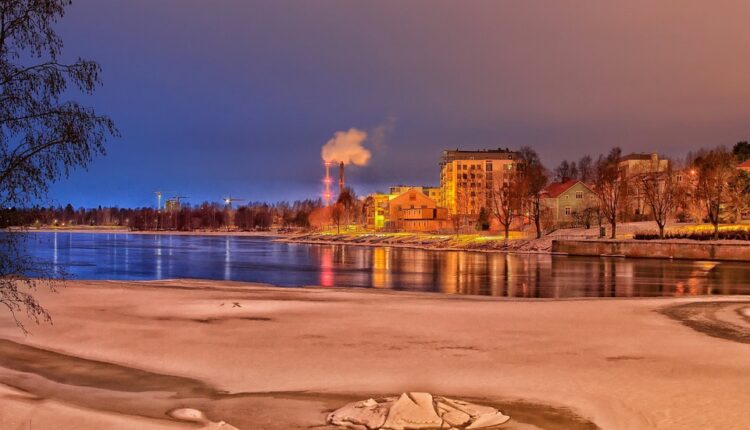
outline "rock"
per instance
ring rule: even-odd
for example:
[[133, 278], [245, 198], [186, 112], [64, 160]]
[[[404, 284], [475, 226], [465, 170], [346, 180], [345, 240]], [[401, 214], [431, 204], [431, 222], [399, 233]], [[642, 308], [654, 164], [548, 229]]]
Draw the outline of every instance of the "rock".
[[472, 416], [446, 403], [443, 398], [436, 402], [436, 408], [437, 412], [446, 423], [453, 427], [463, 427], [471, 423]]
[[384, 424], [389, 410], [393, 401], [387, 402], [379, 403], [373, 399], [351, 403], [341, 408], [330, 414], [327, 419], [328, 423], [340, 426], [343, 426], [354, 429], [380, 429]]
[[377, 400], [372, 399], [351, 403], [329, 414], [326, 421], [331, 424], [358, 430], [412, 430], [469, 429], [474, 430], [496, 428], [511, 419], [494, 408], [442, 397], [435, 397], [428, 393], [411, 392], [403, 393], [399, 398], [391, 397]]
[[510, 420], [510, 417], [505, 415], [498, 411], [493, 412], [495, 413], [481, 415], [474, 420], [470, 425], [466, 427], [467, 430], [472, 429], [485, 429], [494, 428]]
[[432, 395], [428, 393], [403, 393], [390, 409], [386, 420], [382, 428], [392, 430], [423, 429], [438, 429], [442, 427], [443, 421], [441, 417], [436, 413]]

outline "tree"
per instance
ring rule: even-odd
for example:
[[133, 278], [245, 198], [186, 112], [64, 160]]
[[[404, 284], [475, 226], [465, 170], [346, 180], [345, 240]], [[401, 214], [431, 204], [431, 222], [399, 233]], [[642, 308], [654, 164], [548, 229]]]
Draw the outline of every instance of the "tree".
[[537, 238], [541, 238], [541, 228], [543, 207], [541, 203], [541, 196], [543, 191], [549, 182], [549, 178], [543, 165], [537, 153], [532, 149], [528, 147], [522, 147], [519, 151], [520, 177], [519, 191], [521, 195], [521, 203], [522, 207], [526, 208], [528, 216], [534, 223]]
[[343, 219], [345, 220], [345, 224], [347, 227], [351, 224], [350, 219], [352, 214], [355, 210], [357, 205], [357, 199], [355, 193], [352, 188], [346, 187], [341, 192], [337, 199], [337, 204], [341, 206]]
[[509, 238], [510, 227], [521, 205], [521, 184], [517, 172], [513, 171], [509, 171], [502, 175], [494, 175], [492, 181], [489, 196], [489, 203], [492, 214], [497, 220], [499, 224], [503, 226], [506, 240]]
[[668, 217], [676, 208], [680, 200], [680, 195], [679, 184], [675, 173], [670, 166], [666, 171], [658, 172], [645, 172], [636, 174], [634, 178], [635, 184], [644, 198], [651, 211], [651, 214], [658, 227], [660, 240], [664, 238], [664, 230]]
[[587, 184], [589, 184], [593, 181], [594, 177], [594, 169], [592, 159], [589, 155], [585, 155], [578, 161], [578, 179]]
[[[67, 175], [74, 168], [86, 166], [95, 155], [103, 154], [106, 139], [118, 133], [111, 119], [73, 101], [63, 99], [73, 87], [84, 93], [91, 93], [100, 85], [100, 68], [97, 63], [81, 59], [69, 64], [59, 62], [63, 42], [52, 27], [63, 15], [69, 0], [16, 0], [0, 2], [0, 204], [5, 207], [27, 205], [46, 196], [49, 184]], [[23, 311], [33, 322], [50, 321], [50, 316], [32, 294], [40, 283], [53, 288], [58, 277], [54, 272], [42, 270], [42, 266], [24, 255], [21, 235], [4, 235], [0, 253], [0, 301], [10, 312], [19, 328], [26, 330], [16, 314]]]
[[332, 222], [336, 225], [337, 229], [337, 234], [340, 234], [340, 228], [342, 219], [344, 215], [345, 210], [342, 204], [337, 202], [331, 206], [331, 210], [330, 213]]
[[714, 227], [714, 240], [719, 238], [719, 228], [722, 212], [722, 207], [728, 200], [729, 184], [734, 181], [737, 171], [734, 156], [723, 147], [720, 147], [698, 155], [693, 162], [693, 168], [696, 173], [695, 197], [703, 204], [708, 220]]
[[750, 158], [750, 144], [746, 141], [742, 141], [735, 144], [732, 150], [732, 152], [736, 159], [738, 163], [742, 163]]
[[621, 149], [618, 147], [614, 147], [607, 156], [600, 155], [595, 166], [595, 189], [598, 199], [601, 213], [610, 224], [611, 228], [611, 239], [616, 238], [616, 234], [617, 218], [621, 202], [621, 198], [623, 191], [624, 179], [619, 169], [618, 164], [621, 154]]
[[578, 179], [579, 171], [575, 161], [569, 163], [567, 160], [563, 160], [558, 166], [555, 170], [555, 180], [560, 181], [571, 179]]

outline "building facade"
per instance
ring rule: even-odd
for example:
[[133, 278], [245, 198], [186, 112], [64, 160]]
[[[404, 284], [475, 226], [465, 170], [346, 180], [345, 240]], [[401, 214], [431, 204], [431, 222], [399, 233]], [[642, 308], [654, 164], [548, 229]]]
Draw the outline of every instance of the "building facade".
[[559, 227], [587, 226], [591, 221], [595, 211], [597, 198], [595, 192], [587, 185], [581, 181], [573, 179], [560, 182], [555, 182], [548, 185], [542, 193], [541, 202], [546, 212], [547, 223]]
[[500, 148], [495, 150], [445, 150], [440, 163], [440, 190], [438, 202], [440, 206], [446, 208], [451, 215], [465, 215], [472, 219], [477, 218], [482, 208], [488, 208], [493, 185], [517, 169], [518, 159], [518, 154], [509, 150]]
[[649, 210], [645, 197], [642, 194], [640, 187], [633, 183], [633, 179], [639, 175], [668, 172], [670, 165], [670, 160], [660, 157], [655, 153], [648, 154], [644, 153], [635, 153], [622, 157], [617, 164], [624, 182], [623, 199], [624, 206], [622, 210], [623, 218], [627, 220], [636, 220], [647, 215]]

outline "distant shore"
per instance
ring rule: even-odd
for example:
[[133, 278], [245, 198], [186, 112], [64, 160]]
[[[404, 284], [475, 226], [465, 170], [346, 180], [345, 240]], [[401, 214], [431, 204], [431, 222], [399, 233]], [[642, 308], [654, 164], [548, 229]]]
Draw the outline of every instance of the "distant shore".
[[225, 281], [168, 280], [147, 282], [71, 281], [57, 293], [39, 290], [38, 297], [51, 312], [55, 325], [29, 326], [34, 335], [24, 337], [7, 314], [0, 314], [0, 428], [9, 429], [111, 430], [129, 428], [168, 430], [212, 428], [169, 417], [174, 408], [200, 409], [212, 423], [224, 421], [238, 429], [282, 430], [308, 428], [336, 430], [325, 424], [326, 413], [352, 401], [397, 395], [405, 391], [425, 391], [497, 407], [512, 418], [502, 429], [586, 430], [628, 428], [650, 430], [689, 428], [746, 429], [750, 418], [750, 375], [747, 371], [750, 355], [746, 337], [726, 335], [726, 327], [749, 324], [739, 316], [750, 312], [750, 296], [640, 299], [526, 300], [358, 289], [284, 288]]
[[255, 237], [271, 237], [278, 238], [290, 236], [290, 233], [281, 233], [270, 231], [223, 231], [219, 230], [211, 231], [197, 231], [153, 230], [131, 230], [126, 228], [108, 227], [102, 227], [80, 228], [82, 227], [70, 228], [64, 227], [60, 228], [48, 227], [43, 228], [11, 229], [5, 231], [19, 231], [33, 233], [80, 233], [103, 234], [119, 234], [142, 235], [170, 235], [193, 236], [232, 236]]

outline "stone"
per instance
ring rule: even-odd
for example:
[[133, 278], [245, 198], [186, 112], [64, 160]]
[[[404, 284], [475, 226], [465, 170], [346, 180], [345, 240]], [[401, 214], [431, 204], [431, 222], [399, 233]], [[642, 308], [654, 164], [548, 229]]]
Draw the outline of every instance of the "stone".
[[498, 411], [493, 412], [495, 413], [484, 414], [476, 418], [469, 426], [465, 427], [467, 430], [482, 429], [487, 429], [494, 428], [498, 426], [507, 422], [511, 418], [505, 415]]
[[390, 397], [382, 399], [369, 399], [348, 404], [328, 415], [327, 423], [357, 430], [439, 430], [444, 429], [465, 430], [493, 429], [507, 422], [510, 418], [494, 408], [419, 392], [409, 392], [397, 397]]
[[330, 414], [327, 419], [328, 423], [353, 429], [361, 429], [366, 430], [382, 428], [391, 405], [393, 401], [387, 401], [379, 403], [373, 399], [366, 399], [368, 400], [351, 403], [341, 408]]
[[442, 428], [443, 422], [442, 418], [436, 413], [432, 395], [428, 393], [403, 393], [390, 409], [385, 423], [382, 427], [383, 429], [396, 430], [438, 429]]

